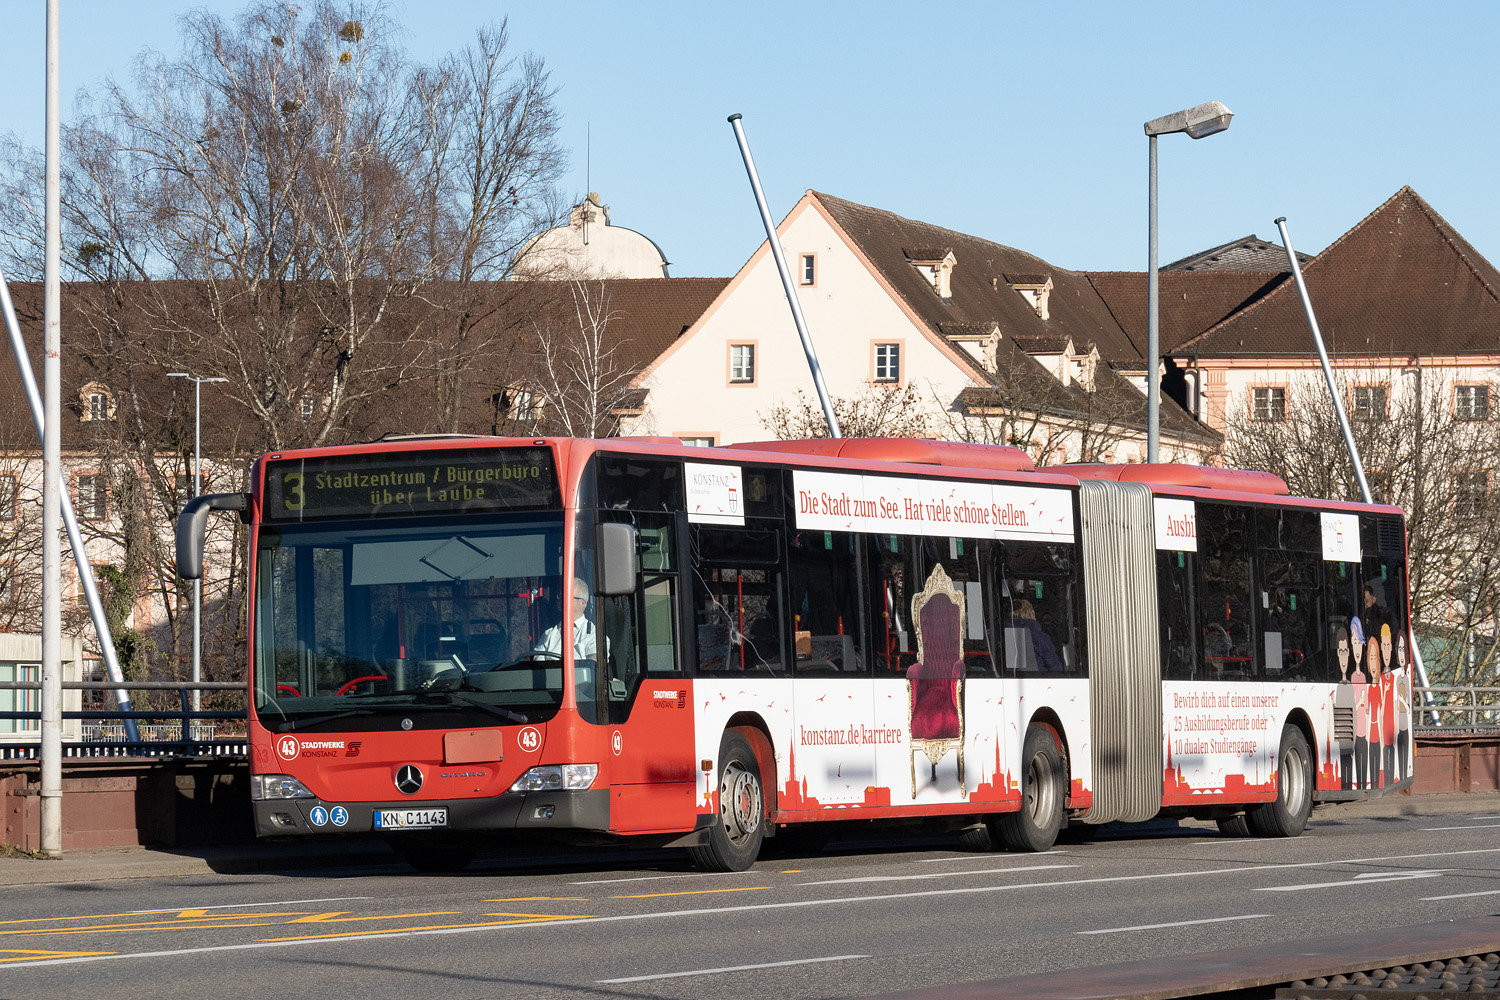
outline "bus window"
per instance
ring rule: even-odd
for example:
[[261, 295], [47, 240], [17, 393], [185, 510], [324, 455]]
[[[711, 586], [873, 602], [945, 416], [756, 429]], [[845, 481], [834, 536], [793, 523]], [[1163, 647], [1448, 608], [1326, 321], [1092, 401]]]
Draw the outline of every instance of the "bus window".
[[692, 525], [690, 532], [693, 548], [694, 602], [698, 673], [703, 674], [740, 673], [746, 671], [780, 673], [784, 670], [779, 530], [765, 527], [726, 528]]
[[1266, 678], [1299, 681], [1332, 681], [1338, 679], [1332, 646], [1322, 641], [1325, 634], [1322, 592], [1317, 578], [1322, 560], [1319, 515], [1316, 511], [1265, 508], [1258, 511], [1257, 535], [1260, 578], [1260, 606], [1262, 614], [1260, 655]]
[[596, 486], [599, 506], [607, 509], [647, 511], [675, 511], [683, 509], [685, 502], [681, 462], [624, 455], [603, 455], [598, 462]]
[[1087, 676], [1079, 624], [1073, 546], [1047, 543], [1005, 541], [1000, 565], [999, 618], [1004, 635], [1005, 676], [1054, 675]]
[[1199, 677], [1198, 633], [1193, 620], [1193, 609], [1197, 606], [1196, 593], [1197, 556], [1194, 552], [1163, 550], [1157, 552], [1157, 570], [1158, 604], [1161, 610], [1161, 659], [1163, 678], [1171, 680], [1193, 680]]
[[874, 628], [873, 664], [878, 675], [902, 676], [916, 660], [918, 645], [911, 616], [912, 599], [922, 591], [934, 567], [941, 565], [955, 588], [965, 595], [965, 620], [963, 627], [963, 654], [967, 676], [998, 676], [991, 644], [994, 609], [987, 606], [982, 570], [994, 557], [995, 543], [985, 540], [877, 534], [866, 536], [866, 556], [870, 569], [871, 588], [869, 596]]
[[852, 533], [811, 530], [793, 532], [788, 541], [788, 569], [795, 669], [799, 675], [823, 675], [850, 676], [869, 673], [862, 652], [863, 620], [859, 589], [858, 547], [860, 536]]
[[[677, 652], [678, 565], [676, 539], [676, 514], [643, 514], [627, 516], [638, 530], [637, 591], [633, 594], [595, 598], [599, 605], [597, 616], [604, 641], [603, 660], [592, 663], [585, 660], [578, 663], [576, 681], [580, 712], [588, 719], [602, 724], [626, 722], [642, 680], [647, 672], [671, 672], [679, 670]], [[592, 538], [592, 527], [580, 516], [579, 538]]]
[[1200, 569], [1199, 612], [1205, 680], [1248, 680], [1257, 676], [1253, 621], [1251, 562], [1253, 529], [1249, 508], [1200, 502], [1197, 507], [1198, 561]]

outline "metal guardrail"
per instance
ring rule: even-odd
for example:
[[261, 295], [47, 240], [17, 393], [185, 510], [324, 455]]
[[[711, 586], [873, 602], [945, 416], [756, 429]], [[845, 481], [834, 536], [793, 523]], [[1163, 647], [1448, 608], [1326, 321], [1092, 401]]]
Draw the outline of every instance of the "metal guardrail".
[[[136, 720], [169, 721], [164, 724], [140, 727], [143, 736], [157, 736], [136, 741], [101, 739], [63, 743], [63, 758], [206, 756], [248, 756], [247, 737], [214, 738], [212, 734], [218, 722], [247, 719], [246, 710], [196, 711], [191, 710], [191, 691], [246, 691], [246, 683], [211, 681], [145, 681], [120, 684], [104, 681], [72, 681], [61, 684], [64, 690], [95, 691], [176, 691], [180, 697], [178, 709], [120, 711], [92, 710], [62, 712], [62, 719], [101, 722]], [[0, 760], [33, 759], [40, 757], [40, 740], [34, 743], [12, 742], [0, 743]], [[40, 723], [41, 711], [0, 711], [0, 720], [33, 721]], [[39, 681], [0, 681], [0, 690], [41, 691]], [[99, 736], [115, 735], [104, 730], [115, 728], [101, 725], [90, 727]]]
[[1437, 733], [1459, 730], [1500, 731], [1500, 686], [1468, 685], [1436, 685], [1427, 687], [1414, 687], [1414, 693], [1419, 702], [1413, 706], [1415, 727], [1418, 731]]

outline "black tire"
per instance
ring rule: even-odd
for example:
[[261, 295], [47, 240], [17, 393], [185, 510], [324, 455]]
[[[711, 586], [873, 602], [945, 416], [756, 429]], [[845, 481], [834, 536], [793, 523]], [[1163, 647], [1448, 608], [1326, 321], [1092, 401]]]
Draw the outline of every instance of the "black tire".
[[1012, 851], [1041, 852], [1053, 848], [1064, 821], [1065, 778], [1061, 753], [1051, 732], [1039, 727], [1032, 727], [1027, 731], [1021, 761], [1022, 776], [1022, 803], [1019, 811], [996, 816], [990, 821], [991, 831], [999, 842]]
[[416, 871], [428, 874], [455, 873], [463, 871], [472, 861], [476, 853], [474, 846], [452, 841], [409, 836], [388, 837], [388, 843], [405, 862]]
[[748, 870], [759, 856], [766, 825], [765, 796], [756, 758], [747, 741], [737, 733], [726, 732], [721, 742], [719, 758], [719, 818], [708, 830], [708, 841], [704, 846], [688, 848], [690, 860], [701, 870], [715, 872], [735, 872]]
[[982, 823], [959, 831], [958, 840], [961, 850], [979, 853], [994, 851], [996, 845], [996, 841], [987, 823]]
[[1217, 819], [1216, 823], [1221, 834], [1230, 837], [1249, 837], [1251, 834], [1245, 814], [1238, 814], [1229, 817]]
[[1282, 731], [1277, 764], [1277, 798], [1271, 802], [1255, 805], [1246, 811], [1249, 830], [1262, 837], [1297, 837], [1305, 830], [1312, 806], [1312, 789], [1313, 779], [1311, 757], [1306, 739], [1297, 727], [1287, 724]]

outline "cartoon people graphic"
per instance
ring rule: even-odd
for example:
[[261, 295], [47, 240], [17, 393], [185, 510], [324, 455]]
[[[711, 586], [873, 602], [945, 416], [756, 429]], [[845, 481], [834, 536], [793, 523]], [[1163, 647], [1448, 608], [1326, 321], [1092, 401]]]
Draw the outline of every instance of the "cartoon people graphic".
[[1381, 788], [1383, 746], [1382, 723], [1385, 685], [1382, 672], [1379, 643], [1372, 637], [1367, 646], [1366, 660], [1369, 673], [1369, 682], [1366, 686], [1366, 696], [1368, 700], [1368, 734], [1366, 787], [1372, 789]]
[[1352, 620], [1351, 648], [1353, 655], [1353, 670], [1349, 679], [1353, 689], [1354, 701], [1354, 788], [1368, 787], [1363, 783], [1367, 777], [1370, 746], [1368, 740], [1369, 721], [1368, 678], [1361, 667], [1364, 650], [1364, 638], [1358, 617]]
[[1382, 788], [1396, 782], [1395, 750], [1397, 727], [1397, 704], [1396, 693], [1398, 680], [1392, 669], [1391, 661], [1392, 647], [1392, 636], [1390, 626], [1382, 624], [1380, 635], [1380, 650], [1382, 670], [1381, 683], [1381, 697], [1382, 771], [1383, 775]]
[[1407, 667], [1407, 654], [1406, 635], [1404, 631], [1396, 636], [1395, 652], [1398, 668], [1396, 672], [1396, 764], [1399, 781], [1404, 781], [1408, 775], [1409, 759], [1411, 750], [1409, 726], [1412, 707], [1410, 681], [1410, 672]]
[[1338, 739], [1339, 769], [1342, 790], [1351, 790], [1354, 786], [1354, 733], [1355, 691], [1349, 680], [1350, 658], [1350, 639], [1346, 629], [1341, 625], [1336, 632], [1336, 656], [1341, 678], [1334, 692], [1334, 731]]

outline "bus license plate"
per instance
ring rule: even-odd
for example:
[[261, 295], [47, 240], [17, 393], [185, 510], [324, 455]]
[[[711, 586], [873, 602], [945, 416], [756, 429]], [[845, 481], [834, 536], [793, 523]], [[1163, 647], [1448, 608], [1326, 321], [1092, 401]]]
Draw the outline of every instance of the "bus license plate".
[[427, 829], [447, 826], [448, 812], [446, 808], [375, 810], [374, 815], [374, 829]]

